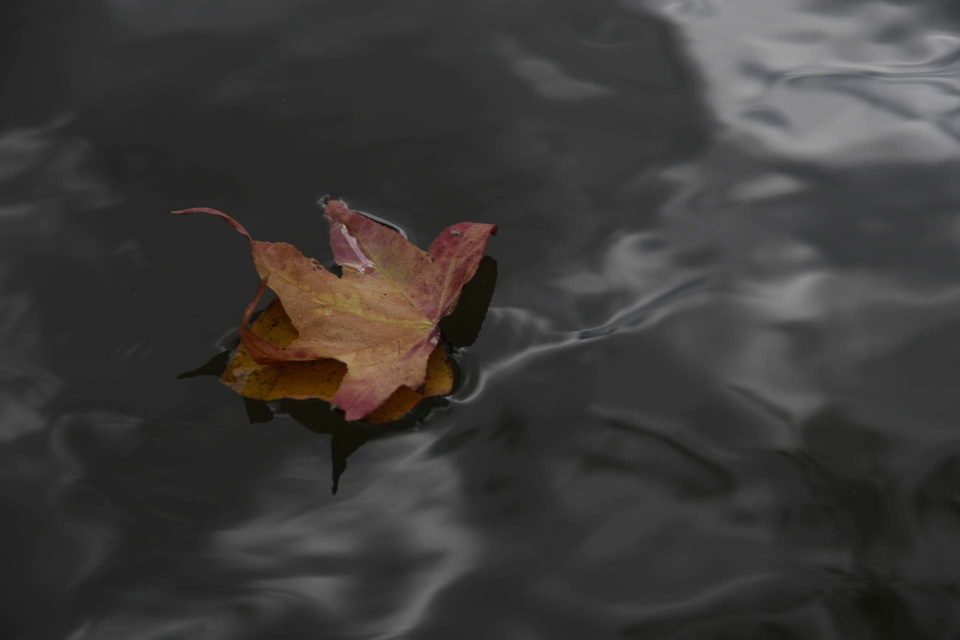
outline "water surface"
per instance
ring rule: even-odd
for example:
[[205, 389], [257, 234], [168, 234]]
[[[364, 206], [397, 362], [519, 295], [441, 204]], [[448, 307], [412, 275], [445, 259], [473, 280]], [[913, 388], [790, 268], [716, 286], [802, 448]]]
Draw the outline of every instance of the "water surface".
[[[960, 12], [949, 2], [730, 0], [407, 2], [92, 0], [80, 3], [7, 2], [3, 7], [0, 124], [0, 533], [0, 638], [115, 640], [318, 638], [949, 640], [960, 635], [960, 444], [955, 373], [960, 352], [960, 180]], [[480, 338], [457, 354], [463, 381], [453, 397], [394, 429], [350, 432], [322, 410], [264, 420], [212, 378], [177, 380], [228, 342], [256, 282], [242, 241], [214, 221], [172, 218], [166, 210], [205, 205], [230, 211], [259, 238], [291, 241], [323, 261], [331, 259], [317, 199], [328, 192], [396, 223], [423, 246], [445, 225], [466, 219], [500, 224], [488, 251], [497, 261], [498, 283]]]

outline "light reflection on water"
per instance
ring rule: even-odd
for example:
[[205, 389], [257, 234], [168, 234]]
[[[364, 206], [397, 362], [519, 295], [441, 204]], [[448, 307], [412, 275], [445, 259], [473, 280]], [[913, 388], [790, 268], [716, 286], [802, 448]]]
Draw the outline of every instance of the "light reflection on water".
[[[72, 6], [62, 26], [21, 2], [7, 49], [0, 137], [0, 470], [5, 519], [0, 556], [5, 575], [0, 636], [15, 638], [742, 638], [951, 638], [957, 635], [956, 494], [960, 486], [954, 371], [960, 352], [957, 242], [958, 13], [947, 3], [655, 0], [615, 3], [439, 3], [342, 5], [290, 0], [281, 3], [105, 2]], [[332, 192], [424, 239], [458, 219], [497, 222], [498, 286], [479, 341], [460, 352], [462, 387], [418, 422], [360, 437], [292, 415], [252, 425], [239, 399], [210, 379], [175, 380], [220, 344], [256, 284], [241, 246], [220, 228], [183, 227], [163, 212], [191, 205], [213, 205], [241, 216], [259, 238], [288, 240], [329, 262], [316, 198]], [[346, 454], [350, 460], [335, 497], [329, 486]]]

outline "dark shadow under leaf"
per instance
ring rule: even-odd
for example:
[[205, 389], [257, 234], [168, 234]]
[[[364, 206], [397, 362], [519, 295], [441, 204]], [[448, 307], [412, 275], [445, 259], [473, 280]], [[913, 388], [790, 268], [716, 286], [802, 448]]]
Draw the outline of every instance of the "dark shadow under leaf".
[[495, 289], [498, 271], [496, 261], [488, 255], [481, 259], [474, 277], [463, 288], [455, 311], [440, 321], [439, 326], [444, 337], [451, 345], [459, 347], [469, 346], [476, 341]]

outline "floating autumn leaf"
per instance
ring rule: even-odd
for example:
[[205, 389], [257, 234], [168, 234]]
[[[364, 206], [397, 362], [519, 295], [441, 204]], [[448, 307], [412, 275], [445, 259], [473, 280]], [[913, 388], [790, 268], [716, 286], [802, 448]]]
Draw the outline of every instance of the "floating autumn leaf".
[[[221, 218], [249, 240], [253, 261], [262, 282], [259, 291], [244, 313], [240, 328], [243, 352], [237, 351], [226, 371], [235, 381], [224, 380], [248, 396], [295, 393], [295, 397], [331, 397], [333, 403], [344, 410], [347, 421], [369, 417], [399, 390], [418, 394], [428, 381], [428, 365], [439, 341], [438, 322], [455, 308], [462, 288], [475, 274], [490, 235], [497, 233], [494, 224], [460, 223], [443, 230], [425, 252], [395, 230], [349, 209], [338, 199], [325, 203], [334, 257], [343, 269], [339, 278], [287, 243], [255, 241], [243, 226], [225, 213], [208, 208], [187, 209], [176, 214], [206, 214]], [[274, 291], [280, 304], [262, 315], [263, 322], [250, 327], [250, 320], [267, 286]], [[433, 372], [449, 366], [442, 353], [433, 357]], [[287, 369], [291, 364], [306, 365], [296, 377]]]

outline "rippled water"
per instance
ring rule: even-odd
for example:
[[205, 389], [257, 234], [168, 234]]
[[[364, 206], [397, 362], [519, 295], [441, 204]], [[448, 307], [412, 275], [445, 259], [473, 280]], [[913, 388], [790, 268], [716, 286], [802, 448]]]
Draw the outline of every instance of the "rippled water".
[[[92, 640], [368, 638], [912, 640], [960, 638], [960, 441], [956, 369], [960, 354], [960, 73], [960, 10], [950, 1], [739, 0], [392, 2], [142, 0], [30, 3], [14, 0], [0, 8], [3, 101], [0, 105], [0, 544], [0, 638]], [[242, 243], [221, 226], [166, 216], [169, 209], [207, 204], [232, 212], [260, 238], [290, 240], [322, 259], [330, 259], [316, 198], [330, 191], [401, 226], [420, 244], [455, 220], [497, 222], [502, 232], [489, 245], [500, 277], [480, 339], [458, 355], [463, 378], [458, 392], [424, 416], [389, 430], [357, 431], [324, 417], [278, 416], [268, 422], [213, 379], [176, 380], [223, 345], [257, 283]], [[330, 482], [347, 465], [334, 496]]]

